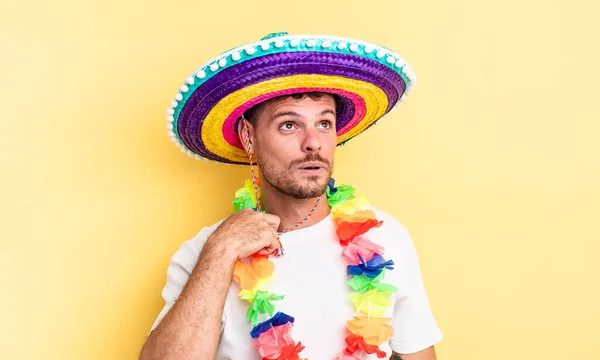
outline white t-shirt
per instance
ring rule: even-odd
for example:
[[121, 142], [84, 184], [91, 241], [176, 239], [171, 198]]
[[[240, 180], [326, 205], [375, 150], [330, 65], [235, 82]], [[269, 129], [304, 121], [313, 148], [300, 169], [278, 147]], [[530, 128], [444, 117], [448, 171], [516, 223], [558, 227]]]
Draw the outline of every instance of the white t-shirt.
[[[292, 335], [296, 342], [301, 341], [306, 348], [300, 353], [301, 358], [309, 358], [313, 360], [329, 360], [346, 347], [345, 338], [348, 334], [345, 328], [346, 321], [352, 319], [355, 312], [348, 298], [351, 289], [347, 284], [346, 264], [341, 255], [342, 248], [335, 234], [335, 225], [330, 215], [317, 224], [281, 235], [280, 239], [285, 250], [285, 256], [271, 258], [275, 265], [275, 277], [270, 286], [270, 292], [286, 296], [281, 300], [274, 302], [276, 309], [295, 318]], [[405, 228], [392, 217], [381, 211], [373, 209], [383, 223], [381, 227], [371, 229], [363, 236], [385, 248], [384, 259], [395, 261], [394, 270], [386, 270], [383, 282], [392, 284], [400, 290], [393, 295], [393, 305], [388, 308], [383, 317], [391, 317], [394, 335], [391, 340], [380, 345], [380, 349], [387, 353], [386, 359], [390, 357], [392, 351], [403, 354], [418, 352], [433, 345], [442, 339], [442, 334], [433, 317], [422, 281], [416, 252], [409, 234]], [[237, 296], [240, 290], [238, 283], [232, 282], [225, 302], [221, 332], [216, 358], [218, 360], [240, 359], [261, 360], [250, 334], [252, 327], [246, 316], [248, 303]], [[153, 326], [153, 331], [178, 298], [194, 268], [205, 241], [221, 222], [204, 229], [192, 239], [183, 243], [172, 258], [167, 273], [167, 282], [162, 293], [166, 303]], [[354, 355], [362, 359], [378, 359], [375, 354], [367, 355], [357, 351]]]

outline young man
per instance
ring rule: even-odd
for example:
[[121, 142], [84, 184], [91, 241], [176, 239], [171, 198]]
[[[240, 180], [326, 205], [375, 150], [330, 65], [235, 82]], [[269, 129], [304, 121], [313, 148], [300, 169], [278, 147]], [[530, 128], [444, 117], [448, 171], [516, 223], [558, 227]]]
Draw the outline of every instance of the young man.
[[[235, 213], [223, 221], [202, 229], [196, 237], [184, 243], [172, 259], [163, 293], [166, 304], [155, 323], [139, 359], [377, 359], [432, 360], [436, 359], [433, 347], [442, 337], [431, 312], [421, 278], [416, 252], [407, 230], [391, 216], [374, 208], [349, 185], [335, 185], [332, 178], [335, 148], [364, 130], [392, 109], [414, 83], [414, 76], [403, 59], [390, 51], [368, 43], [331, 37], [290, 36], [278, 32], [258, 42], [228, 51], [198, 70], [185, 82], [169, 110], [169, 132], [174, 142], [190, 155], [227, 163], [251, 164], [252, 180], [236, 193], [234, 203]], [[259, 166], [257, 178], [254, 163]]]

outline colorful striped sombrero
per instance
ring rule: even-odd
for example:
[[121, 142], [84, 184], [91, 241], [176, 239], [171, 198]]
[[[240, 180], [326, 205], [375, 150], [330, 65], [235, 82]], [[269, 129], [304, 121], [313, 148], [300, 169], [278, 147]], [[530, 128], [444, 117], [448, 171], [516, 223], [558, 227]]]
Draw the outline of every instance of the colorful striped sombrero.
[[289, 35], [285, 33], [273, 33], [256, 42], [237, 47], [214, 58], [192, 73], [179, 90], [167, 111], [169, 135], [174, 143], [190, 156], [224, 163], [249, 164], [248, 158], [237, 135], [237, 123], [244, 112], [256, 104], [277, 96], [296, 93], [317, 91], [335, 94], [339, 100], [336, 125], [339, 146], [368, 128], [394, 108], [414, 86], [416, 78], [407, 62], [397, 54], [385, 48], [363, 41], [327, 36]]

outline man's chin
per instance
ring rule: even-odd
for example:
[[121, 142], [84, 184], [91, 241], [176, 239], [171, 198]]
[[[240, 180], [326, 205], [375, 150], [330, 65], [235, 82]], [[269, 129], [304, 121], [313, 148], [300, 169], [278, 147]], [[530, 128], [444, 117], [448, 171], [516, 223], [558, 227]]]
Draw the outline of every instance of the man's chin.
[[286, 179], [281, 178], [274, 183], [265, 177], [263, 179], [280, 192], [296, 199], [306, 199], [315, 198], [324, 194], [331, 175], [327, 171], [317, 175], [304, 175], [297, 173], [293, 174], [293, 176]]
[[296, 198], [315, 198], [322, 195], [325, 191], [330, 177], [322, 175], [323, 176], [307, 176], [302, 179], [295, 184], [299, 185], [295, 187], [302, 190], [296, 192], [296, 194], [302, 193], [302, 196]]

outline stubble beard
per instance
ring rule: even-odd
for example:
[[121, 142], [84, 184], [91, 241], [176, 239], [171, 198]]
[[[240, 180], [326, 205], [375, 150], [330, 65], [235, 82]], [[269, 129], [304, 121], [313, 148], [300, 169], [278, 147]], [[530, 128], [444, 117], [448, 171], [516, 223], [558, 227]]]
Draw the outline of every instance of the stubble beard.
[[324, 194], [328, 185], [328, 183], [332, 175], [333, 165], [328, 162], [319, 156], [307, 156], [302, 162], [318, 160], [326, 163], [328, 174], [323, 178], [320, 176], [313, 176], [305, 177], [307, 184], [301, 184], [292, 174], [293, 169], [293, 164], [299, 162], [297, 161], [290, 164], [289, 168], [282, 171], [277, 169], [267, 161], [260, 161], [260, 157], [257, 153], [257, 160], [261, 169], [262, 181], [266, 182], [275, 189], [281, 193], [296, 199], [308, 199], [315, 198]]

